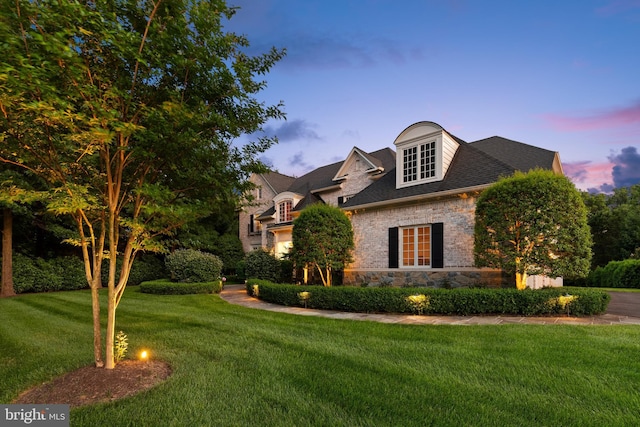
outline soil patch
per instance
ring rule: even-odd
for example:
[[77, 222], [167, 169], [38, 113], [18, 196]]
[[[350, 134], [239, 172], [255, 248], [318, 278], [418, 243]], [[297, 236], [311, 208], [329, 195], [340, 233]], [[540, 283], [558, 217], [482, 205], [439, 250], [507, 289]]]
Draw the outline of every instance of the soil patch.
[[148, 361], [126, 360], [118, 363], [113, 370], [109, 370], [92, 366], [84, 367], [57, 378], [52, 381], [33, 388], [24, 392], [12, 403], [23, 404], [69, 404], [72, 408], [96, 403], [113, 401], [139, 393], [158, 384], [171, 375], [171, 368], [167, 363], [160, 361]]

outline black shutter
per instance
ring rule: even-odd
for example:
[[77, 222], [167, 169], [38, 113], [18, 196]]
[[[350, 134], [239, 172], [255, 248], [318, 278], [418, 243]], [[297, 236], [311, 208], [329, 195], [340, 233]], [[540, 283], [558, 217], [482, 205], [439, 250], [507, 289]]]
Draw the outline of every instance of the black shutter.
[[250, 215], [249, 232], [251, 234], [255, 232], [254, 226], [255, 228], [254, 221], [254, 215]]
[[338, 199], [338, 204], [340, 205], [344, 203], [344, 198], [343, 196], [339, 196]]
[[389, 240], [389, 268], [399, 268], [399, 252], [398, 235], [398, 231], [399, 231], [398, 227], [388, 228]]
[[443, 223], [435, 223], [431, 225], [432, 242], [432, 268], [443, 268], [444, 263], [443, 232]]

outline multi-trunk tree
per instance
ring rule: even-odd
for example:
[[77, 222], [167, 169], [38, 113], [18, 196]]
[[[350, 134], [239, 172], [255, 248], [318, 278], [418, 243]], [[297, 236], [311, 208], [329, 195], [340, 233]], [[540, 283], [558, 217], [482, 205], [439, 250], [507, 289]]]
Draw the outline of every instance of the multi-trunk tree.
[[333, 271], [343, 269], [345, 265], [352, 261], [352, 252], [354, 248], [354, 237], [351, 222], [345, 213], [340, 209], [333, 206], [317, 203], [306, 208], [301, 212], [299, 217], [294, 220], [292, 235], [293, 247], [290, 254], [291, 258], [297, 266], [311, 266], [316, 268], [322, 279], [324, 286], [331, 286]]
[[479, 267], [501, 268], [515, 276], [517, 289], [525, 289], [528, 275], [542, 274], [552, 277], [564, 276], [571, 277], [583, 277], [589, 272], [592, 239], [587, 221], [587, 211], [579, 192], [567, 177], [544, 170], [534, 170], [525, 174], [518, 172], [511, 177], [502, 179], [484, 191], [477, 200], [476, 211], [474, 251], [475, 264]]
[[[124, 292], [134, 258], [140, 250], [163, 251], [159, 237], [170, 233], [187, 222], [208, 214], [217, 203], [226, 202], [247, 190], [249, 174], [264, 168], [256, 157], [276, 141], [263, 137], [242, 146], [233, 145], [236, 137], [257, 132], [267, 120], [284, 118], [281, 105], [266, 105], [255, 97], [266, 85], [258, 76], [265, 74], [285, 53], [276, 49], [254, 56], [247, 54], [248, 42], [243, 36], [223, 31], [224, 24], [235, 12], [221, 0], [99, 0], [94, 2], [13, 0], [0, 0], [0, 38], [3, 52], [0, 67], [0, 162], [29, 170], [46, 182], [48, 210], [74, 218], [79, 237], [74, 242], [82, 248], [87, 280], [91, 288], [94, 326], [94, 354], [96, 366], [114, 367], [115, 312]], [[109, 263], [105, 354], [103, 358], [99, 306], [100, 271], [104, 261]], [[123, 259], [119, 274], [115, 264], [117, 257]]]

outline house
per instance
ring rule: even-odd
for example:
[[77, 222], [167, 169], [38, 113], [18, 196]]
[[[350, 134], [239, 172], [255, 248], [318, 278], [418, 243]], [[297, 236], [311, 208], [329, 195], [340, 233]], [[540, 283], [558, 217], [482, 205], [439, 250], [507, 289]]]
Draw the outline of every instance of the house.
[[[296, 179], [274, 172], [252, 176], [251, 180], [257, 185], [254, 203], [247, 205], [240, 214], [240, 237], [246, 252], [260, 247], [274, 251], [277, 256], [285, 254], [291, 246], [291, 234], [294, 219], [304, 207], [317, 202], [327, 203], [341, 207], [351, 219], [355, 241], [354, 262], [344, 271], [343, 282], [349, 284], [392, 285], [421, 284], [431, 286], [464, 286], [476, 283], [499, 285], [514, 280], [499, 270], [474, 267], [473, 252], [475, 206], [478, 195], [501, 177], [511, 175], [515, 172], [541, 168], [563, 173], [558, 153], [496, 136], [469, 143], [456, 137], [434, 122], [418, 122], [403, 130], [394, 141], [395, 151], [388, 148], [369, 153], [354, 147], [344, 161], [322, 167]], [[529, 287], [561, 285], [561, 281], [537, 276], [530, 279]]]

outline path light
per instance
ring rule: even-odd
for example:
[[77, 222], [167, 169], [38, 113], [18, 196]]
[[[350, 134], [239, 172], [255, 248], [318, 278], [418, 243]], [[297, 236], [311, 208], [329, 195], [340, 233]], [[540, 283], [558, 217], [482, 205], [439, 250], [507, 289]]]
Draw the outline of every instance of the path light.
[[139, 355], [139, 359], [144, 362], [147, 362], [149, 359], [149, 351], [145, 350], [142, 350]]

